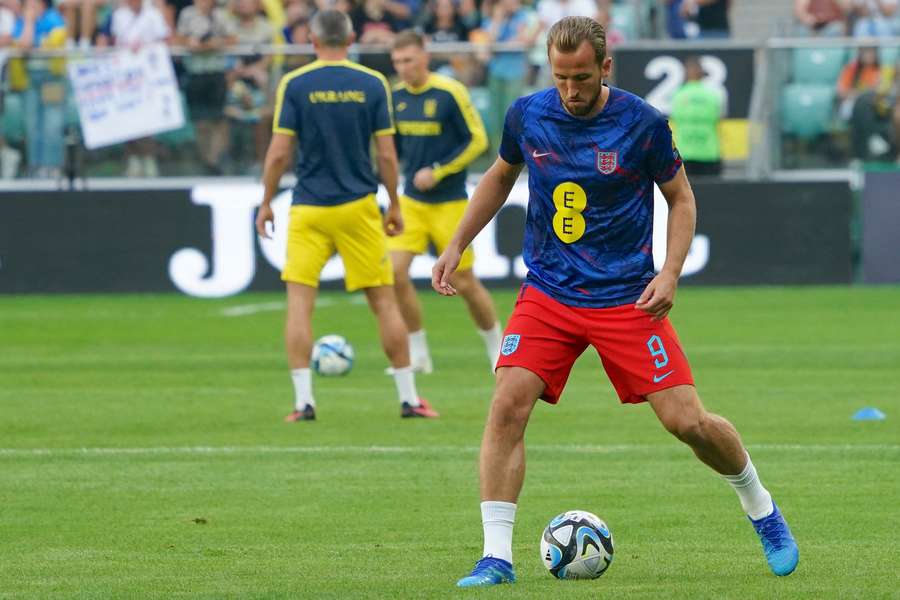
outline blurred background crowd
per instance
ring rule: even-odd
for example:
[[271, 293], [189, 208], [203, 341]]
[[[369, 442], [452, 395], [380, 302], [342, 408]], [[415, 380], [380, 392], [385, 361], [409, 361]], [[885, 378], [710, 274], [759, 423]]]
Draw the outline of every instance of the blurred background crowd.
[[[71, 158], [67, 149], [78, 146], [78, 116], [66, 76], [66, 59], [116, 48], [135, 49], [158, 41], [170, 46], [188, 123], [180, 130], [92, 152], [79, 150], [80, 175], [144, 177], [191, 175], [257, 175], [269, 139], [275, 87], [282, 74], [312, 60], [308, 23], [317, 10], [332, 6], [350, 14], [359, 44], [353, 58], [392, 77], [389, 49], [394, 34], [409, 27], [426, 33], [435, 51], [433, 67], [466, 83], [495, 143], [506, 107], [519, 95], [549, 84], [543, 36], [556, 19], [571, 15], [592, 16], [607, 27], [609, 47], [653, 47], [653, 43], [686, 45], [698, 50], [736, 43], [764, 45], [779, 39], [783, 43], [770, 47], [767, 95], [783, 155], [783, 166], [843, 167], [855, 160], [895, 162], [900, 144], [900, 13], [897, 0], [507, 0], [0, 0], [0, 103], [0, 178], [58, 178]], [[714, 126], [724, 114], [724, 100], [720, 108], [704, 112], [672, 109], [676, 132]], [[689, 92], [701, 93], [705, 74], [699, 59], [687, 59], [680, 107], [697, 106]], [[699, 161], [719, 162], [716, 153]]]

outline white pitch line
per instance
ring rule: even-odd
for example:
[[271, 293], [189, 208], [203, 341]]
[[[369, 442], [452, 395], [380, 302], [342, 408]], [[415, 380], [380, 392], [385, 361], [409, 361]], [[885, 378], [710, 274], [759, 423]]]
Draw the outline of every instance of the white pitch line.
[[234, 306], [225, 308], [220, 311], [221, 315], [228, 317], [237, 317], [250, 315], [265, 312], [275, 311], [284, 309], [286, 305], [282, 300], [277, 302], [269, 302]]
[[[266, 302], [232, 306], [221, 309], [220, 314], [227, 317], [240, 317], [265, 312], [279, 311], [286, 309], [286, 303], [283, 301], [274, 301], [270, 302]], [[364, 295], [358, 294], [352, 294], [348, 298], [339, 300], [330, 296], [320, 297], [316, 299], [316, 308], [322, 308], [343, 305], [365, 305], [367, 301]]]
[[[219, 446], [139, 447], [27, 448], [0, 448], [0, 457], [55, 456], [175, 455], [302, 454], [475, 454], [479, 446], [466, 446]], [[527, 447], [530, 451], [547, 453], [604, 454], [618, 454], [639, 451], [661, 451], [665, 453], [685, 452], [685, 448], [677, 445], [624, 444], [618, 445], [552, 445], [532, 444]], [[831, 452], [900, 452], [900, 444], [758, 444], [749, 446], [751, 451], [764, 450], [808, 453]]]

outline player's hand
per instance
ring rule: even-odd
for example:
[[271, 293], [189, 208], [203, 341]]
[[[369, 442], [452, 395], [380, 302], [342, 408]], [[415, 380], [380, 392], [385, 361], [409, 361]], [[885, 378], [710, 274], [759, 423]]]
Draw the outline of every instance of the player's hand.
[[383, 218], [383, 224], [386, 235], [393, 237], [402, 233], [404, 229], [404, 225], [401, 210], [398, 204], [392, 203], [389, 207]]
[[255, 223], [257, 232], [260, 237], [266, 239], [271, 239], [271, 236], [268, 232], [266, 225], [268, 223], [272, 223], [272, 229], [274, 232], [274, 215], [270, 205], [267, 203], [262, 203], [258, 209]]
[[433, 169], [429, 167], [425, 167], [418, 170], [414, 176], [413, 183], [416, 188], [421, 191], [428, 191], [432, 189], [436, 186], [437, 182], [434, 175]]
[[432, 283], [433, 289], [443, 296], [454, 296], [457, 292], [450, 282], [451, 276], [456, 270], [461, 259], [461, 253], [448, 247], [440, 256], [434, 266], [432, 272]]
[[673, 306], [677, 285], [677, 278], [667, 273], [661, 272], [649, 283], [635, 304], [635, 308], [643, 311], [652, 315], [654, 321], [659, 321], [665, 318]]

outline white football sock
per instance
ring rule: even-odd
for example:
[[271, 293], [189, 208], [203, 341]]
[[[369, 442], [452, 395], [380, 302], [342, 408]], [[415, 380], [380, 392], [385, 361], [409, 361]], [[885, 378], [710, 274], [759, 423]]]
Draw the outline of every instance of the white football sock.
[[482, 501], [481, 508], [484, 536], [484, 545], [483, 556], [492, 556], [512, 563], [512, 537], [517, 505], [513, 503], [497, 501]]
[[310, 368], [291, 369], [291, 377], [293, 381], [295, 392], [295, 410], [301, 410], [308, 404], [315, 407], [315, 402], [312, 394], [311, 373]]
[[425, 330], [423, 329], [415, 332], [411, 332], [408, 334], [410, 357], [413, 365], [430, 359]]
[[774, 509], [770, 493], [761, 484], [754, 466], [748, 454], [746, 467], [739, 475], [724, 475], [723, 478], [730, 483], [739, 497], [743, 510], [754, 520], [758, 520], [771, 514]]
[[502, 331], [499, 321], [491, 328], [486, 330], [478, 330], [479, 335], [482, 337], [488, 357], [491, 362], [492, 369], [495, 367], [499, 359]]
[[400, 368], [395, 368], [393, 372], [399, 400], [401, 404], [405, 402], [412, 406], [420, 406], [415, 386], [414, 373], [411, 366], [407, 366]]

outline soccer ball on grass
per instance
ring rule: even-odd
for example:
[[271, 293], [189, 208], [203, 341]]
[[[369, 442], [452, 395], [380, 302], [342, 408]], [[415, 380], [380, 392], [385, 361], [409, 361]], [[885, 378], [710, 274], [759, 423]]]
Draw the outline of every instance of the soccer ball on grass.
[[313, 347], [311, 360], [313, 370], [320, 375], [329, 376], [346, 375], [351, 369], [353, 364], [354, 352], [352, 347], [342, 335], [326, 335], [315, 342]]
[[544, 530], [541, 541], [541, 556], [544, 564], [552, 575], [560, 579], [594, 579], [600, 577], [607, 569], [613, 560], [613, 541], [611, 533], [604, 521], [590, 512], [575, 510], [561, 514], [554, 518]]

